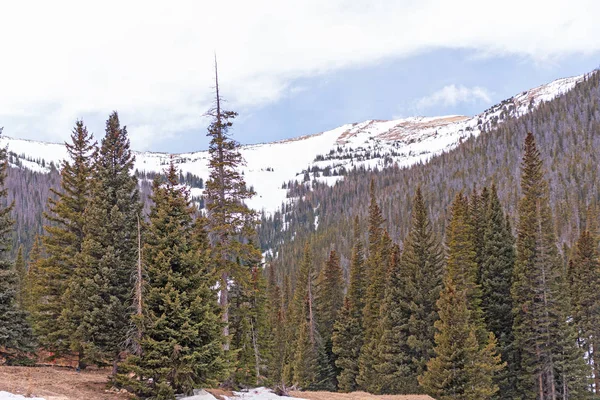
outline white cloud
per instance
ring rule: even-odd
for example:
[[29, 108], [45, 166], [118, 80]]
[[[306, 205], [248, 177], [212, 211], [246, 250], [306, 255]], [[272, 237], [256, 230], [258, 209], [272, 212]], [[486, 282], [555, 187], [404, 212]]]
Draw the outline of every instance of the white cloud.
[[472, 103], [479, 102], [490, 103], [491, 99], [489, 91], [485, 88], [477, 86], [475, 87], [469, 88], [462, 85], [453, 85], [448, 85], [433, 93], [420, 99], [416, 103], [416, 108], [419, 110], [430, 108], [436, 106], [442, 106], [446, 107], [451, 106], [455, 106], [460, 103]]
[[[445, 1], [441, 0], [306, 0], [298, 2], [276, 0], [234, 1], [159, 0], [47, 1], [22, 0], [0, 2], [0, 121], [8, 135], [55, 140], [66, 139], [76, 117], [103, 118], [116, 108], [128, 126], [134, 148], [151, 147], [154, 140], [173, 136], [180, 132], [203, 128], [202, 114], [211, 98], [213, 51], [218, 53], [222, 90], [232, 106], [239, 110], [267, 104], [293, 92], [295, 79], [344, 68], [372, 64], [395, 57], [407, 57], [429, 49], [444, 48], [470, 49], [483, 56], [518, 55], [540, 62], [578, 53], [592, 53], [600, 50], [600, 26], [595, 19], [600, 13], [600, 2], [593, 0], [558, 0], [536, 1], [509, 0], [493, 3], [470, 0]], [[91, 127], [96, 131], [102, 129], [102, 123]]]

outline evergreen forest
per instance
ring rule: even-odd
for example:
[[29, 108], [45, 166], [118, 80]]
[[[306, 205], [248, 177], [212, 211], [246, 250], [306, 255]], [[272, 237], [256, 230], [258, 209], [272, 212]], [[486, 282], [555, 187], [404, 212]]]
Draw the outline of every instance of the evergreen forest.
[[[600, 355], [595, 354], [600, 332], [600, 73], [591, 73], [571, 91], [460, 144], [457, 148], [413, 167], [350, 171], [335, 185], [288, 181], [289, 196], [298, 199], [272, 215], [260, 214], [245, 205], [255, 194], [239, 171], [244, 162], [232, 134], [237, 113], [224, 108], [217, 78], [207, 135], [210, 140], [209, 179], [181, 173], [172, 161], [161, 175], [135, 171], [128, 133], [115, 111], [107, 117], [104, 134], [98, 141], [80, 120], [76, 121], [67, 147], [69, 158], [46, 175], [15, 167], [14, 155], [0, 148], [0, 361], [10, 365], [32, 365], [44, 358], [75, 361], [77, 368], [106, 367], [110, 372], [110, 384], [143, 399], [171, 400], [196, 388], [223, 387], [235, 389], [267, 386], [284, 395], [292, 389], [349, 392], [360, 390], [376, 394], [427, 394], [438, 400], [479, 400], [494, 399], [571, 400], [600, 398]], [[205, 189], [203, 198], [193, 198], [184, 184]]]

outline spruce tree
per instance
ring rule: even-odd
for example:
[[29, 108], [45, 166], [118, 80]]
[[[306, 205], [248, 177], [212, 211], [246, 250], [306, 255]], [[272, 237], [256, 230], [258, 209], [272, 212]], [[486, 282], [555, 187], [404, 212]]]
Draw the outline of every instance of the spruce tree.
[[[467, 297], [469, 310], [473, 313], [471, 317], [473, 321], [478, 321], [481, 325], [483, 335], [483, 324], [481, 308], [481, 289], [477, 282], [478, 273], [477, 254], [475, 243], [475, 236], [473, 232], [471, 217], [469, 211], [469, 200], [460, 192], [455, 198], [451, 208], [451, 216], [449, 225], [446, 234], [446, 243], [447, 255], [446, 266], [447, 274], [451, 275], [452, 279], [458, 290], [465, 290]], [[483, 339], [482, 335], [478, 339]]]
[[[469, 213], [473, 238], [473, 240], [476, 256], [476, 261], [480, 271], [483, 260], [485, 245], [486, 214], [489, 196], [488, 190], [485, 186], [480, 193], [476, 187], [472, 191], [469, 204]], [[480, 276], [478, 275], [477, 283], [480, 283]]]
[[498, 377], [496, 381], [500, 388], [498, 396], [503, 399], [518, 398], [517, 385], [518, 361], [518, 350], [514, 345], [512, 300], [510, 293], [515, 259], [514, 238], [500, 203], [495, 185], [492, 185], [488, 198], [486, 210], [484, 241], [485, 245], [481, 262], [480, 279], [482, 294], [482, 311], [487, 330], [494, 333], [497, 339], [500, 353], [507, 366]]
[[340, 264], [340, 260], [335, 250], [331, 250], [329, 257], [316, 282], [316, 305], [317, 325], [321, 340], [321, 345], [320, 349], [321, 357], [320, 364], [321, 372], [319, 375], [318, 380], [323, 390], [335, 390], [337, 386], [337, 376], [339, 372], [335, 364], [336, 358], [332, 350], [333, 344], [332, 339], [334, 324], [343, 305], [344, 294], [343, 275]]
[[467, 198], [460, 193], [455, 198], [451, 211], [450, 225], [447, 231], [447, 261], [444, 288], [437, 303], [440, 320], [436, 321], [435, 350], [436, 356], [428, 362], [427, 369], [419, 380], [426, 392], [440, 399], [489, 399], [498, 391], [498, 387], [494, 382], [495, 376], [502, 368], [500, 355], [496, 355], [496, 339], [493, 333], [486, 331], [483, 320], [480, 305], [481, 300], [479, 287], [476, 282], [477, 274], [477, 264], [472, 223], [469, 219], [469, 208]]
[[494, 377], [502, 367], [500, 356], [496, 354], [495, 343], [495, 337], [490, 333], [485, 343], [482, 347], [477, 339], [479, 327], [474, 322], [468, 306], [469, 302], [466, 288], [461, 290], [454, 282], [451, 276], [446, 276], [445, 285], [437, 304], [440, 318], [435, 324], [437, 331], [435, 335], [435, 357], [429, 360], [427, 364], [427, 369], [418, 381], [425, 391], [433, 397], [440, 400], [483, 400], [490, 399], [498, 390], [498, 386], [492, 381]]
[[354, 220], [354, 230], [353, 245], [351, 257], [350, 272], [347, 294], [347, 296], [353, 305], [353, 313], [362, 321], [362, 312], [365, 305], [365, 300], [367, 281], [364, 248], [362, 238], [362, 233], [358, 216]]
[[377, 348], [380, 309], [385, 290], [385, 278], [391, 241], [388, 234], [384, 230], [383, 226], [384, 220], [376, 198], [374, 180], [370, 182], [370, 199], [368, 221], [368, 254], [365, 261], [366, 271], [366, 286], [363, 313], [363, 321], [364, 338], [358, 362], [359, 366], [359, 373], [356, 379], [359, 387], [367, 391], [375, 391], [375, 372], [372, 367], [375, 362]]
[[381, 315], [381, 307], [385, 292], [386, 280], [388, 275], [390, 259], [394, 245], [387, 231], [384, 230], [375, 253], [369, 256], [370, 264], [375, 268], [376, 273], [372, 272], [366, 292], [366, 297], [365, 306], [363, 310], [364, 336], [364, 343], [361, 350], [358, 362], [359, 366], [359, 373], [357, 377], [357, 382], [362, 389], [374, 393], [378, 391], [378, 376], [377, 371], [372, 367], [377, 363], [378, 357], [378, 346], [382, 336], [380, 321]]
[[295, 325], [296, 321], [293, 304], [293, 293], [290, 275], [285, 275], [283, 278], [282, 303], [283, 321], [285, 321], [285, 325], [281, 332], [282, 340], [284, 343], [285, 352], [281, 356], [282, 371], [281, 378], [282, 387], [289, 384], [293, 381], [293, 374], [292, 365], [297, 329]]
[[384, 230], [382, 226], [384, 222], [381, 211], [376, 199], [374, 182], [372, 179], [370, 189], [369, 223], [368, 232], [368, 255], [365, 261], [366, 269], [366, 284], [363, 314], [363, 321], [365, 332], [365, 340], [369, 341], [378, 324], [379, 311], [385, 287], [385, 274], [387, 266], [387, 258], [389, 249], [384, 242]]
[[18, 281], [17, 289], [16, 298], [17, 303], [20, 309], [25, 310], [26, 296], [26, 282], [27, 268], [23, 253], [23, 247], [22, 245], [18, 247], [17, 256], [15, 262], [15, 270], [17, 275]]
[[219, 303], [222, 309], [223, 326], [223, 335], [227, 338], [223, 349], [230, 350], [230, 328], [229, 323], [230, 309], [229, 289], [232, 279], [237, 286], [248, 282], [251, 269], [261, 261], [261, 253], [254, 240], [256, 233], [257, 214], [243, 202], [254, 196], [255, 192], [247, 187], [240, 168], [245, 164], [239, 149], [239, 143], [232, 139], [229, 132], [237, 113], [223, 109], [220, 95], [216, 61], [215, 62], [215, 99], [214, 108], [208, 113], [212, 118], [207, 135], [210, 139], [209, 150], [209, 178], [205, 186], [206, 208], [210, 241], [213, 247], [214, 262], [219, 275]]
[[316, 384], [318, 376], [317, 374], [318, 364], [317, 360], [318, 354], [319, 336], [316, 325], [314, 296], [315, 280], [315, 271], [312, 256], [308, 242], [305, 246], [303, 258], [300, 267], [299, 273], [296, 284], [292, 306], [292, 313], [293, 323], [298, 331], [295, 335], [294, 344], [294, 351], [291, 363], [292, 383], [306, 390], [311, 388]]
[[586, 389], [586, 374], [581, 372], [583, 356], [577, 346], [575, 333], [572, 324], [568, 322], [567, 308], [568, 302], [566, 281], [557, 249], [549, 198], [549, 185], [545, 179], [540, 155], [533, 136], [530, 132], [525, 141], [523, 161], [521, 168], [521, 185], [522, 197], [519, 203], [519, 218], [517, 244], [517, 251], [512, 290], [514, 317], [514, 333], [516, 342], [521, 353], [520, 388], [523, 398], [528, 399], [582, 398]]
[[119, 381], [130, 386], [141, 396], [150, 396], [155, 399], [174, 399], [176, 393], [191, 394], [194, 388], [216, 385], [224, 376], [226, 365], [222, 345], [220, 309], [215, 301], [216, 291], [210, 288], [214, 283], [208, 254], [194, 237], [196, 230], [193, 219], [194, 208], [190, 203], [188, 191], [180, 186], [176, 168], [171, 161], [165, 183], [159, 178], [154, 179], [152, 197], [153, 205], [150, 213], [143, 251], [143, 263], [145, 274], [143, 305], [143, 331], [141, 343], [141, 354], [130, 356], [125, 365], [124, 373], [134, 372], [134, 379], [125, 374], [120, 375]]
[[388, 281], [382, 314], [383, 334], [380, 345], [379, 358], [383, 364], [376, 366], [382, 375], [382, 389], [383, 393], [399, 393], [412, 394], [419, 393], [423, 390], [418, 386], [417, 377], [422, 374], [429, 359], [434, 356], [434, 339], [435, 331], [434, 324], [438, 317], [436, 304], [442, 287], [443, 267], [443, 257], [441, 245], [432, 228], [420, 188], [415, 193], [410, 232], [404, 243], [404, 248], [398, 266], [392, 270]]
[[118, 114], [113, 111], [106, 123], [106, 133], [93, 165], [90, 192], [83, 223], [83, 239], [81, 253], [76, 258], [76, 268], [65, 297], [66, 309], [61, 317], [73, 335], [73, 342], [83, 354], [82, 360], [100, 364], [113, 361], [113, 377], [116, 373], [120, 354], [124, 349], [130, 326], [132, 287], [132, 277], [135, 273], [138, 260], [138, 220], [141, 210], [137, 180], [132, 174], [134, 160], [126, 128], [120, 125]]
[[[44, 292], [45, 286], [44, 278], [41, 274], [40, 263], [43, 262], [42, 251], [42, 245], [40, 236], [36, 235], [34, 239], [33, 245], [28, 255], [27, 270], [24, 289], [24, 308], [29, 314], [30, 320], [34, 322], [38, 318], [35, 314], [37, 310], [37, 305], [42, 302], [42, 297]], [[32, 322], [33, 327], [35, 333], [35, 326]]]
[[337, 378], [339, 391], [349, 392], [357, 390], [358, 360], [363, 343], [363, 316], [365, 285], [364, 256], [359, 221], [357, 216], [354, 223], [354, 242], [351, 259], [349, 283], [343, 306], [334, 325], [332, 337], [332, 350], [336, 357], [335, 363], [339, 371]]
[[232, 338], [231, 344], [237, 351], [237, 363], [233, 379], [237, 385], [248, 386], [258, 386], [267, 384], [267, 368], [271, 362], [274, 338], [269, 319], [270, 311], [266, 280], [260, 267], [254, 267], [251, 272], [251, 276], [249, 284], [242, 287], [236, 284], [231, 291], [231, 312], [230, 319]]
[[[295, 351], [293, 355], [293, 384], [303, 390], [310, 390], [314, 388], [318, 378], [318, 348], [313, 335], [309, 320], [302, 320], [297, 328], [299, 330], [296, 341], [295, 347]], [[308, 313], [307, 304], [304, 304], [304, 313]]]
[[[568, 277], [571, 305], [570, 309], [572, 318], [578, 333], [577, 341], [580, 347], [587, 355], [587, 361], [593, 371], [594, 382], [594, 388], [600, 388], [600, 351], [597, 350], [600, 345], [600, 290], [600, 264], [598, 248], [598, 238], [585, 229], [581, 234], [576, 244], [574, 254], [569, 263]], [[598, 396], [598, 390], [595, 395]]]
[[404, 285], [404, 272], [401, 267], [399, 249], [395, 245], [390, 261], [386, 282], [385, 296], [382, 302], [378, 332], [382, 337], [377, 341], [372, 374], [375, 379], [369, 390], [376, 393], [389, 394], [411, 392], [405, 387], [412, 383], [409, 375], [410, 356], [407, 347], [407, 336], [403, 324], [409, 317], [398, 303], [398, 293]]
[[[12, 231], [14, 222], [11, 217], [11, 213], [14, 207], [14, 202], [0, 208], [0, 356], [10, 363], [19, 358], [26, 352], [33, 350], [33, 336], [27, 320], [27, 313], [20, 308], [17, 299], [19, 288], [19, 278], [13, 262], [9, 258]], [[0, 148], [0, 199], [4, 205], [7, 195], [6, 178], [8, 163], [7, 148]]]
[[336, 321], [335, 328], [333, 335], [333, 351], [336, 356], [336, 366], [340, 371], [337, 377], [338, 385], [338, 389], [343, 392], [351, 392], [358, 389], [358, 384], [356, 380], [359, 370], [358, 361], [363, 342], [363, 330], [359, 319], [352, 313], [353, 307], [350, 299], [347, 296], [344, 300], [344, 305], [340, 313], [338, 321]]
[[38, 286], [39, 294], [43, 301], [36, 303], [33, 321], [35, 330], [42, 346], [58, 355], [66, 354], [71, 350], [81, 351], [81, 347], [73, 341], [75, 327], [66, 320], [69, 310], [65, 308], [66, 292], [75, 272], [77, 260], [81, 253], [84, 237], [84, 213], [88, 205], [90, 194], [90, 181], [93, 158], [96, 150], [92, 135], [87, 130], [82, 121], [77, 121], [71, 135], [71, 143], [65, 143], [69, 159], [63, 160], [60, 174], [61, 178], [60, 189], [52, 189], [52, 196], [48, 199], [45, 230], [46, 234], [43, 238], [45, 259], [36, 264], [43, 279]]
[[270, 381], [276, 385], [281, 385], [285, 383], [283, 379], [283, 370], [285, 365], [289, 360], [289, 346], [287, 342], [287, 337], [288, 329], [286, 321], [287, 311], [284, 304], [282, 291], [276, 280], [273, 265], [269, 265], [268, 270], [268, 289], [270, 324], [272, 331], [272, 356], [268, 368], [268, 373]]

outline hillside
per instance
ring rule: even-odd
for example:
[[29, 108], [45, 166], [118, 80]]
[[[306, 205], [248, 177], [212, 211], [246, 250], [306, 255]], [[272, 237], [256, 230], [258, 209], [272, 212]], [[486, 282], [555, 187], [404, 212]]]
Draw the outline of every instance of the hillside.
[[[570, 90], [583, 76], [577, 76], [558, 80], [524, 92], [503, 101], [480, 114], [472, 117], [461, 116], [415, 117], [385, 121], [370, 120], [359, 123], [347, 124], [329, 131], [270, 143], [243, 146], [241, 152], [246, 162], [243, 171], [248, 184], [255, 188], [257, 196], [249, 202], [254, 209], [271, 213], [278, 210], [287, 197], [287, 191], [281, 186], [289, 181], [304, 180], [304, 172], [313, 172], [309, 179], [333, 185], [345, 173], [355, 168], [382, 168], [396, 163], [402, 167], [429, 160], [433, 156], [454, 148], [465, 139], [491, 129], [511, 117], [526, 114], [543, 102]], [[10, 137], [10, 131], [0, 138], [0, 145], [5, 146], [18, 158], [19, 167], [36, 172], [50, 172], [53, 165], [57, 167], [67, 154], [64, 144], [38, 142]], [[208, 150], [179, 154], [136, 152], [135, 169], [141, 172], [162, 172], [172, 156], [183, 174], [190, 173], [205, 180], [208, 176]], [[203, 192], [198, 188], [192, 188], [192, 194], [198, 196]]]
[[[379, 170], [395, 165], [403, 167], [426, 162], [435, 156], [451, 150], [469, 138], [494, 129], [512, 118], [527, 114], [545, 102], [572, 89], [584, 76], [577, 76], [558, 80], [518, 94], [475, 116], [414, 117], [387, 121], [372, 120], [345, 125], [329, 131], [276, 142], [243, 146], [241, 151], [246, 161], [243, 172], [248, 184], [254, 187], [258, 195], [249, 202], [254, 209], [265, 212], [265, 220], [275, 215], [283, 207], [290, 207], [300, 199], [298, 183], [331, 187], [351, 171], [364, 169]], [[18, 244], [23, 244], [28, 250], [36, 233], [42, 233], [42, 213], [51, 187], [56, 187], [58, 180], [56, 168], [66, 156], [66, 149], [63, 144], [41, 142], [12, 138], [9, 131], [0, 137], [0, 145], [7, 146], [12, 155], [9, 187], [16, 204], [17, 233], [13, 240], [15, 251]], [[182, 173], [182, 182], [190, 187], [191, 194], [198, 201], [203, 192], [202, 182], [208, 177], [208, 151], [199, 151], [172, 155], [167, 153], [137, 152], [135, 167], [139, 174], [142, 190], [148, 193], [152, 175], [161, 172], [173, 156]], [[292, 222], [276, 217], [273, 225], [268, 223], [261, 229], [263, 248], [268, 249], [274, 246], [274, 238], [281, 238], [280, 232]]]
[[303, 185], [295, 185], [289, 189], [299, 199], [294, 206], [263, 220], [261, 231], [268, 254], [278, 254], [274, 264], [281, 275], [294, 274], [304, 243], [310, 239], [314, 251], [316, 265], [322, 265], [329, 250], [334, 249], [342, 256], [342, 263], [347, 266], [352, 232], [351, 222], [355, 215], [365, 216], [368, 206], [369, 183], [373, 180], [388, 230], [395, 241], [401, 242], [407, 231], [413, 194], [418, 186], [422, 188], [439, 235], [443, 237], [450, 203], [456, 193], [496, 183], [502, 203], [514, 217], [520, 191], [518, 181], [523, 140], [529, 130], [533, 133], [540, 149], [551, 186], [551, 201], [556, 217], [556, 231], [561, 242], [570, 245], [584, 226], [589, 208], [597, 206], [600, 195], [600, 75], [592, 74], [573, 89], [525, 114], [510, 118], [503, 123], [479, 136], [474, 135], [453, 150], [432, 158], [429, 162], [406, 168], [400, 165], [376, 171], [358, 170], [350, 172], [344, 180], [333, 187], [321, 184], [315, 185], [309, 190]]

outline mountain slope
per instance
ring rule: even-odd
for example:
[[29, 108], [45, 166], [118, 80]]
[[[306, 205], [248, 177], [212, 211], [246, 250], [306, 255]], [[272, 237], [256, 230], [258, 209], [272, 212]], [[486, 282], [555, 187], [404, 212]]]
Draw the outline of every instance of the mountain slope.
[[289, 189], [298, 200], [294, 205], [262, 221], [261, 234], [264, 251], [277, 256], [274, 262], [280, 274], [293, 275], [305, 243], [310, 241], [316, 265], [321, 266], [332, 248], [342, 255], [342, 263], [347, 266], [352, 238], [352, 219], [358, 214], [363, 222], [368, 208], [370, 181], [374, 181], [386, 228], [394, 240], [400, 243], [406, 235], [411, 214], [412, 198], [417, 187], [421, 187], [438, 234], [443, 237], [450, 203], [458, 191], [470, 192], [475, 187], [496, 184], [500, 198], [510, 215], [515, 216], [520, 193], [519, 180], [523, 141], [528, 131], [532, 132], [540, 149], [551, 188], [551, 202], [555, 216], [555, 228], [560, 244], [571, 244], [591, 215], [597, 225], [600, 200], [600, 83], [600, 73], [589, 74], [580, 84], [552, 100], [539, 105], [532, 111], [507, 120], [496, 128], [478, 136], [474, 135], [452, 150], [433, 158], [427, 163], [414, 165], [409, 168], [388, 168], [378, 171], [356, 170], [345, 176], [343, 181], [334, 186], [318, 184], [308, 190], [304, 185], [293, 185]]
[[[251, 207], [271, 214], [279, 209], [288, 196], [288, 191], [281, 187], [291, 181], [310, 180], [333, 184], [349, 171], [355, 168], [382, 168], [393, 165], [408, 166], [427, 161], [436, 155], [451, 150], [467, 138], [492, 129], [510, 118], [528, 113], [542, 103], [570, 90], [584, 77], [578, 76], [558, 80], [518, 94], [473, 117], [457, 116], [427, 117], [416, 117], [386, 121], [371, 120], [360, 123], [348, 124], [326, 132], [271, 143], [242, 146], [241, 152], [246, 161], [243, 171], [248, 184], [254, 187], [258, 195], [248, 203]], [[37, 172], [49, 172], [52, 164], [56, 166], [67, 156], [64, 145], [24, 140], [1, 136], [0, 145], [5, 146], [19, 158], [18, 167]], [[200, 151], [173, 155], [166, 153], [137, 152], [135, 167], [140, 172], [162, 172], [172, 157], [183, 173], [190, 173], [204, 179], [208, 177], [208, 151]], [[191, 189], [193, 196], [200, 196], [203, 190], [197, 187]]]

